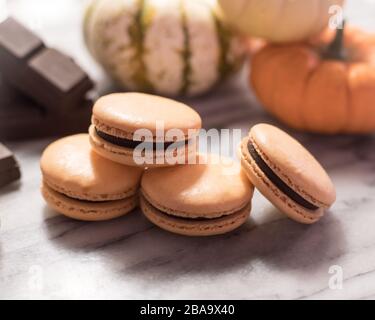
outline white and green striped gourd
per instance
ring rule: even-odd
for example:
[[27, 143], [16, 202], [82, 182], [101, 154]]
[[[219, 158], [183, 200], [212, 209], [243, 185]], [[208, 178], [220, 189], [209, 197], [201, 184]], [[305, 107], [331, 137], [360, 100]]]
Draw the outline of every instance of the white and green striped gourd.
[[204, 93], [229, 75], [240, 69], [244, 60], [245, 50], [243, 41], [231, 31], [223, 21], [216, 0], [93, 0], [89, 5], [86, 12], [84, 23], [84, 35], [87, 46], [94, 57], [117, 82], [128, 90], [151, 92], [169, 96], [184, 95], [192, 96]]

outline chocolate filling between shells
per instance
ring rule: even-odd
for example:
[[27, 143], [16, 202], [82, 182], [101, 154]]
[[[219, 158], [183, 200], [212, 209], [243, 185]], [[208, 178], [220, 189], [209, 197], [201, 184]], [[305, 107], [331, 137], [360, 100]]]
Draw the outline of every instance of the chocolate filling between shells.
[[144, 143], [145, 148], [149, 148], [155, 150], [162, 150], [166, 151], [170, 146], [174, 144], [179, 148], [184, 147], [189, 144], [189, 140], [180, 141], [174, 142], [148, 142], [131, 140], [110, 135], [106, 133], [95, 128], [96, 134], [102, 139], [114, 145], [121, 147], [130, 149], [134, 149], [138, 147], [140, 144]]
[[129, 198], [133, 196], [125, 197], [123, 199], [113, 200], [101, 200], [97, 201], [91, 200], [85, 200], [77, 198], [71, 196], [56, 190], [49, 185], [48, 183], [44, 182], [44, 187], [46, 187], [60, 195], [68, 199], [69, 199], [81, 202], [81, 203], [94, 204], [99, 204], [112, 202], [122, 200], [128, 199]]
[[246, 208], [249, 204], [248, 204], [243, 208], [242, 208], [235, 212], [229, 215], [225, 215], [213, 218], [202, 218], [204, 217], [196, 218], [191, 218], [176, 216], [161, 210], [153, 205], [146, 199], [144, 195], [141, 194], [140, 196], [147, 204], [147, 205], [151, 207], [156, 211], [163, 215], [179, 220], [183, 221], [198, 222], [203, 222], [219, 220], [227, 217], [232, 216], [242, 211], [242, 209]]
[[309, 210], [314, 211], [318, 210], [319, 208], [305, 199], [296, 192], [285, 183], [268, 165], [263, 159], [256, 149], [251, 141], [249, 141], [247, 146], [250, 155], [260, 169], [266, 176], [280, 191], [286, 195], [296, 203], [302, 207]]

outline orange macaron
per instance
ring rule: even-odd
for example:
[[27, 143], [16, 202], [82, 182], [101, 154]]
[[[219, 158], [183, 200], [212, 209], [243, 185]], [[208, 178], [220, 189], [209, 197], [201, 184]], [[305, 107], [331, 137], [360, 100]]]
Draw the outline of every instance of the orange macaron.
[[209, 236], [227, 233], [239, 227], [245, 223], [250, 215], [253, 187], [242, 170], [240, 165], [229, 159], [220, 158], [217, 156], [198, 154], [198, 164], [194, 164], [149, 170], [144, 174], [141, 184], [141, 208], [145, 216], [153, 223], [161, 228], [174, 233], [190, 236]]
[[[202, 121], [198, 113], [185, 104], [167, 98], [141, 93], [117, 93], [105, 96], [99, 99], [93, 107], [92, 124], [89, 130], [90, 141], [94, 150], [103, 157], [122, 164], [134, 166], [149, 167], [162, 167], [185, 163], [196, 154], [196, 137], [202, 125]], [[139, 148], [143, 146], [148, 147], [149, 151], [148, 157], [144, 156], [144, 152]], [[137, 154], [137, 150], [142, 151]]]
[[91, 149], [88, 134], [78, 134], [58, 140], [47, 147], [42, 156], [40, 162], [43, 179], [42, 194], [48, 205], [59, 213], [78, 220], [95, 221], [112, 219], [126, 214], [134, 209], [138, 203], [138, 190], [143, 170], [139, 168], [124, 166], [101, 157]]
[[243, 168], [253, 185], [271, 202], [279, 209], [291, 218], [301, 223], [310, 224], [317, 222], [324, 214], [326, 210], [335, 202], [336, 196], [335, 188], [328, 174], [313, 156], [299, 142], [283, 131], [271, 125], [265, 124], [258, 124], [251, 129], [249, 134], [241, 143], [241, 160]]

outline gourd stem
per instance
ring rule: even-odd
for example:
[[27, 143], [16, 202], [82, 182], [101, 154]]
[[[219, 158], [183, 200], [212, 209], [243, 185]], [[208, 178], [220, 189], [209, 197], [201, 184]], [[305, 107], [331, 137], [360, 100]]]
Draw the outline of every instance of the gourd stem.
[[337, 60], [344, 60], [346, 59], [346, 55], [344, 45], [344, 39], [345, 23], [345, 19], [341, 28], [337, 28], [336, 34], [333, 40], [327, 48], [324, 54], [324, 58], [328, 59]]

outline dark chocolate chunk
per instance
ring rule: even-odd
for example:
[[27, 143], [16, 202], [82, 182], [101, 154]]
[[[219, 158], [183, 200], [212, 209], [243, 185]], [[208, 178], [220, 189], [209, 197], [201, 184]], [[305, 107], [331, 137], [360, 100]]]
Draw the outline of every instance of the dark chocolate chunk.
[[13, 168], [15, 165], [16, 167], [16, 162], [11, 151], [2, 144], [0, 142], [0, 164], [1, 164], [0, 168], [0, 172], [4, 171], [4, 169]]
[[0, 33], [0, 42], [2, 46], [8, 50], [11, 54], [20, 59], [25, 59], [29, 57], [34, 53], [42, 49], [44, 46], [43, 42], [37, 36], [13, 19], [9, 18], [1, 24]]
[[7, 84], [2, 81], [0, 75], [0, 140], [22, 140], [36, 138], [55, 136], [60, 136], [82, 132], [86, 132], [90, 124], [92, 101], [88, 100], [82, 100], [73, 112], [62, 114], [53, 114], [47, 113], [36, 103]]
[[18, 163], [14, 157], [13, 153], [2, 144], [0, 142], [0, 188], [6, 185], [19, 179], [21, 175]]
[[30, 67], [62, 92], [68, 92], [78, 86], [84, 81], [87, 76], [82, 69], [77, 66], [72, 59], [54, 49], [45, 49], [33, 57], [29, 62]]
[[263, 159], [257, 151], [253, 144], [249, 140], [248, 146], [248, 150], [252, 158], [261, 170], [266, 176], [280, 191], [286, 195], [295, 202], [304, 208], [313, 211], [317, 210], [319, 208], [305, 199], [296, 192], [285, 183], [268, 165]]
[[[13, 19], [9, 18], [4, 22], [0, 24], [0, 70], [4, 78], [16, 88], [45, 108], [51, 113], [64, 113], [76, 108], [84, 100], [87, 93], [94, 85], [87, 75], [71, 58], [60, 52], [54, 49], [46, 48], [38, 37]], [[20, 44], [20, 40], [24, 39], [25, 44]]]
[[1, 188], [7, 185], [20, 179], [21, 175], [19, 168], [14, 168], [9, 170], [0, 172], [0, 188]]

